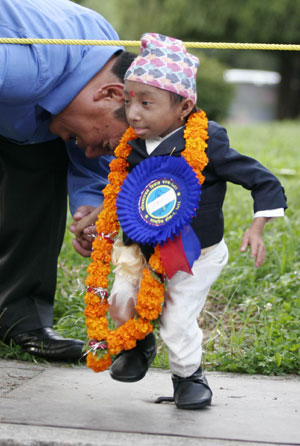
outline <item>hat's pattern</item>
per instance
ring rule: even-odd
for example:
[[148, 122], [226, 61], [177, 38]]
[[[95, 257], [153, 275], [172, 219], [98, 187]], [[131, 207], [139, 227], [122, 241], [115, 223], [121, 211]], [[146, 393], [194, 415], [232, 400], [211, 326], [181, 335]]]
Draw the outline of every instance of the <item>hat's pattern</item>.
[[187, 53], [186, 49], [182, 41], [156, 33], [147, 33], [142, 36], [140, 54], [133, 62], [125, 74], [125, 79], [143, 83], [172, 92], [184, 97], [192, 100], [195, 105], [197, 100], [196, 79], [197, 69], [199, 65], [199, 61], [197, 57]]

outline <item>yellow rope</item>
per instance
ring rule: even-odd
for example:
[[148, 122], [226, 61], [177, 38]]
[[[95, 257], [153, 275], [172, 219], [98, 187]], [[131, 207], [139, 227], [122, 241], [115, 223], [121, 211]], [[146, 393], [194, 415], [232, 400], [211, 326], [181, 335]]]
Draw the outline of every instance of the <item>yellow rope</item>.
[[[128, 47], [140, 47], [140, 41], [114, 40], [95, 40], [73, 39], [49, 39], [27, 38], [0, 38], [0, 44], [43, 44], [66, 45], [93, 45], [112, 46], [120, 45]], [[300, 45], [296, 44], [274, 44], [252, 43], [233, 43], [211, 42], [183, 42], [187, 48], [223, 49], [232, 49], [255, 50], [266, 50], [289, 51], [300, 51]]]

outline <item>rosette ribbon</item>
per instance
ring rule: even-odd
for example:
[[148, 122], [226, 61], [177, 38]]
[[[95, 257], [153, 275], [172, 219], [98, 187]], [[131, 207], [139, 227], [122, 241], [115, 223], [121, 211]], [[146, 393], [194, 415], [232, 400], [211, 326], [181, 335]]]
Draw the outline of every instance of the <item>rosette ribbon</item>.
[[200, 242], [190, 225], [191, 221], [194, 216], [199, 205], [201, 190], [196, 174], [183, 157], [176, 157], [158, 156], [148, 158], [139, 164], [129, 173], [122, 186], [117, 198], [117, 215], [123, 231], [135, 242], [155, 246], [159, 243], [162, 263], [169, 279], [179, 270], [192, 274], [192, 264], [200, 255], [201, 249]]

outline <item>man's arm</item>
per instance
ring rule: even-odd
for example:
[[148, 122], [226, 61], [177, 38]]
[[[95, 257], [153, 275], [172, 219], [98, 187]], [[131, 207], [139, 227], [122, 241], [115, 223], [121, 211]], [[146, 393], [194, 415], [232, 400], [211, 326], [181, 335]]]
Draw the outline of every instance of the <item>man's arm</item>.
[[103, 195], [102, 191], [108, 182], [107, 178], [109, 171], [109, 164], [113, 157], [111, 156], [103, 156], [95, 158], [88, 158], [86, 157], [83, 149], [78, 148], [74, 141], [67, 142], [67, 149], [69, 160], [68, 179], [69, 206], [73, 216], [80, 206], [89, 206], [96, 207], [103, 202]]
[[102, 205], [103, 199], [102, 189], [107, 185], [107, 176], [109, 172], [109, 163], [113, 157], [109, 156], [104, 156], [93, 159], [89, 159], [85, 156], [84, 151], [78, 148], [74, 142], [68, 142], [67, 149], [69, 158], [68, 181], [69, 207], [74, 219], [70, 227], [70, 231], [74, 233], [75, 237], [72, 242], [75, 250], [84, 257], [90, 256], [92, 247], [93, 236], [96, 232], [93, 226], [96, 220], [100, 210], [97, 211], [98, 207]]
[[262, 237], [264, 226], [271, 218], [283, 216], [287, 205], [284, 191], [278, 179], [267, 169], [256, 160], [241, 154], [229, 147], [229, 141], [225, 129], [214, 123], [211, 126], [211, 133], [209, 141], [208, 154], [212, 168], [218, 178], [222, 178], [223, 180], [238, 184], [251, 191], [251, 194], [254, 200], [254, 220], [243, 236], [241, 247], [241, 251], [245, 252], [249, 245], [251, 257], [255, 258], [255, 266], [259, 267], [264, 264], [266, 256], [266, 251]]

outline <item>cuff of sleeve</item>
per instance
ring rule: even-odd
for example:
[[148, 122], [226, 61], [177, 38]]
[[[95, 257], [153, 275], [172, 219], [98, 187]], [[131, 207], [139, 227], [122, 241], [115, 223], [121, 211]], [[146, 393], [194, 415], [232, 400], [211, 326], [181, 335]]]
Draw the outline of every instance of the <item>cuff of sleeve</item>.
[[261, 217], [275, 218], [276, 217], [283, 217], [284, 215], [284, 209], [282, 208], [276, 208], [278, 209], [266, 210], [262, 211], [258, 211], [254, 213], [254, 218]]

